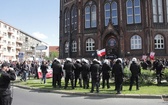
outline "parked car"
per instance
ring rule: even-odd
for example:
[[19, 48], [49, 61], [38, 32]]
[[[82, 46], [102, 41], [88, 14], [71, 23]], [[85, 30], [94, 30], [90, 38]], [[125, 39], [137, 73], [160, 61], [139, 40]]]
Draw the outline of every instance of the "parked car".
[[[46, 78], [52, 78], [52, 72], [53, 72], [51, 67], [49, 65], [47, 71], [49, 72], [46, 74]], [[40, 67], [38, 69], [38, 74], [39, 78], [42, 78], [42, 73]]]

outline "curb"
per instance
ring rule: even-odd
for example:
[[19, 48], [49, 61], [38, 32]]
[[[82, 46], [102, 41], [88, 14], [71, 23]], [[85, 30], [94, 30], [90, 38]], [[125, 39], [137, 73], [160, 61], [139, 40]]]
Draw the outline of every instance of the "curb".
[[162, 99], [162, 95], [151, 95], [145, 94], [147, 95], [143, 94], [145, 95], [137, 94], [106, 94], [92, 93], [87, 93], [73, 92], [68, 91], [56, 90], [41, 89], [40, 88], [30, 87], [22, 85], [18, 85], [14, 84], [12, 86], [20, 88], [25, 89], [33, 90], [43, 92], [48, 92], [62, 94], [73, 95], [88, 96], [95, 96], [102, 97], [117, 98], [132, 98], [147, 99]]

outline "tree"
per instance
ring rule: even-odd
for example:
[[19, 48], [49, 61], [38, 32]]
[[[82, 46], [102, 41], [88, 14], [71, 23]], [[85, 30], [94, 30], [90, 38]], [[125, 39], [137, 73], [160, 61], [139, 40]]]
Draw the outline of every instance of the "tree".
[[53, 60], [54, 58], [58, 58], [59, 54], [59, 52], [53, 52], [55, 51], [51, 52], [50, 51], [49, 57], [45, 57], [46, 60]]

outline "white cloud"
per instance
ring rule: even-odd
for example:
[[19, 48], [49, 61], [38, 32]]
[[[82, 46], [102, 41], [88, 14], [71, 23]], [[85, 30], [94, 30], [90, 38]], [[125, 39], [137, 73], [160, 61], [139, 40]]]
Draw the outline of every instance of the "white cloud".
[[38, 32], [34, 32], [32, 35], [37, 38], [40, 39], [48, 39], [48, 38], [45, 34]]

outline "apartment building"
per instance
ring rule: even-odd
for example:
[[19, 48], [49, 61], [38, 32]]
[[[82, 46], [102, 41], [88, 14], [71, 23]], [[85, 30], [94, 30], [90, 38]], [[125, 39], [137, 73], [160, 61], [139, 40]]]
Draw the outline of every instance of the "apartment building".
[[35, 57], [39, 57], [39, 53], [45, 55], [43, 56], [48, 56], [49, 54], [49, 50], [47, 49], [44, 51], [40, 51], [36, 50], [36, 47], [42, 45], [48, 46], [48, 44], [30, 35], [25, 32], [14, 27], [2, 21], [0, 21], [0, 61], [17, 60], [21, 59], [23, 60], [27, 60], [28, 58]]

